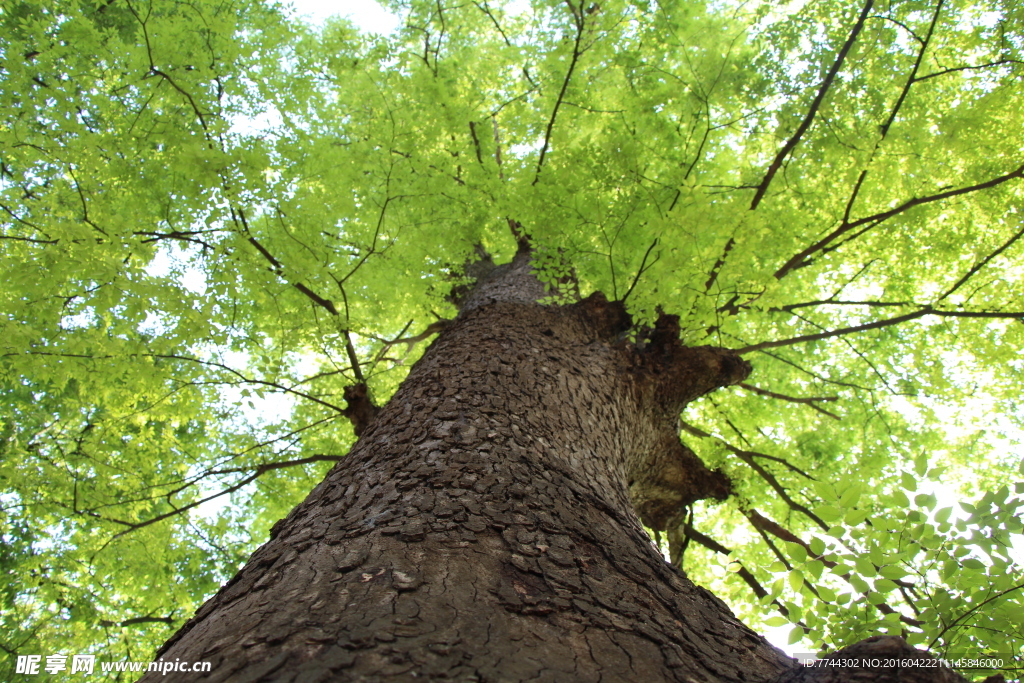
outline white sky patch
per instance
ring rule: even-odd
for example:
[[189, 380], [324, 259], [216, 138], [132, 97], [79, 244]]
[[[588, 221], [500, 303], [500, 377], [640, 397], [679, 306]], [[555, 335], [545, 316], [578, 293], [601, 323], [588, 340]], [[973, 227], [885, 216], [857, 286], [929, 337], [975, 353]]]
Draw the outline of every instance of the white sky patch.
[[186, 289], [200, 296], [206, 292], [207, 286], [206, 274], [197, 265], [197, 261], [194, 257], [199, 248], [183, 250], [176, 246], [165, 245], [160, 248], [146, 267], [147, 274], [153, 277], [168, 277], [176, 273], [179, 284]]
[[237, 115], [229, 117], [232, 133], [242, 136], [258, 136], [270, 133], [280, 128], [285, 121], [275, 106], [268, 105], [266, 110], [254, 116]]
[[543, 147], [544, 137], [539, 137], [531, 143], [514, 144], [508, 147], [507, 153], [516, 158], [523, 158], [532, 153], [539, 152], [542, 147]]
[[530, 10], [530, 0], [511, 0], [505, 4], [502, 8], [508, 15], [514, 16], [518, 16], [525, 13]]
[[382, 35], [390, 35], [399, 28], [401, 21], [398, 16], [388, 11], [372, 0], [291, 0], [287, 3], [293, 10], [295, 16], [302, 18], [317, 26], [322, 26], [329, 17], [345, 16], [363, 32]]
[[771, 644], [781, 650], [787, 655], [791, 657], [798, 652], [803, 653], [816, 652], [803, 638], [790, 646], [789, 641], [790, 635], [795, 626], [791, 624], [786, 625], [774, 627], [760, 627], [763, 629], [760, 634]]

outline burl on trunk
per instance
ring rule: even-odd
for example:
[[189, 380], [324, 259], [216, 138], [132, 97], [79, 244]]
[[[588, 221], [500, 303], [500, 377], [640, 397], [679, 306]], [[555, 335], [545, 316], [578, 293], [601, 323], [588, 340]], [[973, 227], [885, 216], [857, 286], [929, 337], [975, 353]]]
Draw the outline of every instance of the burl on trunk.
[[729, 495], [728, 479], [707, 469], [679, 440], [677, 418], [686, 403], [713, 389], [744, 380], [750, 365], [726, 349], [680, 347], [675, 319], [665, 316], [641, 343], [629, 342], [623, 334], [631, 323], [622, 306], [597, 294], [570, 306], [539, 305], [545, 291], [530, 273], [530, 252], [522, 250], [511, 264], [498, 267], [471, 292], [460, 312], [411, 371], [401, 388], [375, 418], [350, 453], [272, 533], [272, 539], [162, 648], [162, 659], [213, 662], [206, 681], [412, 680], [446, 678], [467, 681], [769, 681], [794, 670], [794, 663], [735, 619], [725, 604], [669, 566], [639, 524], [661, 528], [689, 502]]

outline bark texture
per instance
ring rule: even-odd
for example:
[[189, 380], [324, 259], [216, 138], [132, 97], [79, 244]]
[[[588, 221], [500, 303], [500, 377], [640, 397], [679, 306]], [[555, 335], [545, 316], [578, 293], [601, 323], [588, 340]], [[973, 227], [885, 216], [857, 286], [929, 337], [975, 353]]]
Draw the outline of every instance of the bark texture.
[[[751, 368], [736, 355], [717, 348], [681, 348], [675, 318], [663, 317], [642, 346], [623, 341], [629, 321], [621, 305], [597, 295], [571, 306], [555, 307], [535, 304], [545, 291], [529, 273], [529, 255], [521, 252], [513, 263], [498, 267], [465, 298], [462, 311], [433, 344], [386, 407], [373, 417], [354, 449], [274, 531], [271, 539], [158, 653], [166, 660], [212, 661], [207, 681], [407, 681], [429, 679], [472, 681], [606, 681], [767, 682], [793, 670], [794, 663], [735, 619], [723, 603], [669, 566], [644, 532], [636, 513], [657, 528], [695, 499], [729, 494], [728, 480], [706, 468], [679, 440], [677, 418], [685, 403], [717, 387], [744, 380]], [[192, 674], [151, 675], [144, 680], [196, 680]]]

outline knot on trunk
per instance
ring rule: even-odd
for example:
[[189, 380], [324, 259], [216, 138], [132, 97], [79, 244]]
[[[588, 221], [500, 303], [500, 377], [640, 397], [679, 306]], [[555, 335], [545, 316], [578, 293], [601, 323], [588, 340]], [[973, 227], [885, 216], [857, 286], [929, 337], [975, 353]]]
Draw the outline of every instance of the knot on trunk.
[[652, 417], [661, 436], [654, 448], [630, 472], [630, 494], [634, 505], [645, 525], [656, 530], [666, 529], [683, 510], [697, 500], [712, 498], [722, 501], [732, 493], [732, 483], [724, 473], [710, 470], [693, 451], [680, 442], [678, 417], [686, 404], [717, 388], [740, 383], [752, 372], [751, 365], [733, 351], [715, 347], [685, 347], [679, 340], [679, 317], [672, 315], [661, 315], [653, 328], [640, 333], [633, 355], [634, 381], [640, 400]]
[[368, 387], [364, 382], [344, 387], [343, 396], [347, 403], [343, 413], [352, 423], [356, 437], [360, 437], [370, 425], [380, 409], [370, 399]]
[[596, 338], [605, 340], [616, 339], [632, 327], [632, 320], [621, 301], [609, 301], [601, 291], [595, 291], [590, 296], [570, 306], [590, 329]]
[[733, 350], [710, 346], [688, 347], [681, 344], [679, 337], [679, 317], [674, 315], [661, 315], [657, 321], [654, 328], [641, 335], [636, 348], [636, 363], [640, 372], [639, 381], [647, 386], [642, 388], [654, 395], [670, 410], [678, 412], [689, 402], [715, 389], [740, 383], [752, 373], [752, 366]]
[[732, 481], [721, 471], [708, 469], [695, 453], [679, 441], [674, 434], [662, 447], [653, 452], [640, 471], [634, 473], [634, 478], [630, 485], [630, 497], [635, 509], [643, 522], [647, 527], [657, 531], [668, 529], [684, 508], [699, 500], [711, 498], [724, 501], [732, 492]]

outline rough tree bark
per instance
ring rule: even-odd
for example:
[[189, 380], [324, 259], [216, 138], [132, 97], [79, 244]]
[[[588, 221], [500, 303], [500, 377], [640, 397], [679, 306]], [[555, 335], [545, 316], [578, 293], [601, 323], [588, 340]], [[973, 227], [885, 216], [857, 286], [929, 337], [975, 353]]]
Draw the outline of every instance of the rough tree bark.
[[[793, 662], [739, 622], [722, 602], [669, 566], [644, 532], [639, 518], [658, 529], [694, 499], [729, 495], [728, 479], [707, 469], [679, 440], [677, 418], [686, 403], [714, 389], [744, 380], [751, 366], [728, 350], [681, 347], [675, 318], [664, 316], [642, 344], [627, 343], [622, 334], [631, 324], [622, 306], [599, 295], [562, 307], [538, 305], [544, 289], [530, 274], [529, 253], [522, 249], [511, 264], [496, 268], [464, 301], [458, 318], [446, 327], [349, 453], [290, 515], [275, 526], [271, 539], [157, 654], [165, 660], [212, 661], [207, 681], [382, 681], [445, 678], [467, 681], [769, 681], [798, 674]], [[193, 674], [150, 675], [153, 680], [196, 680]]]

